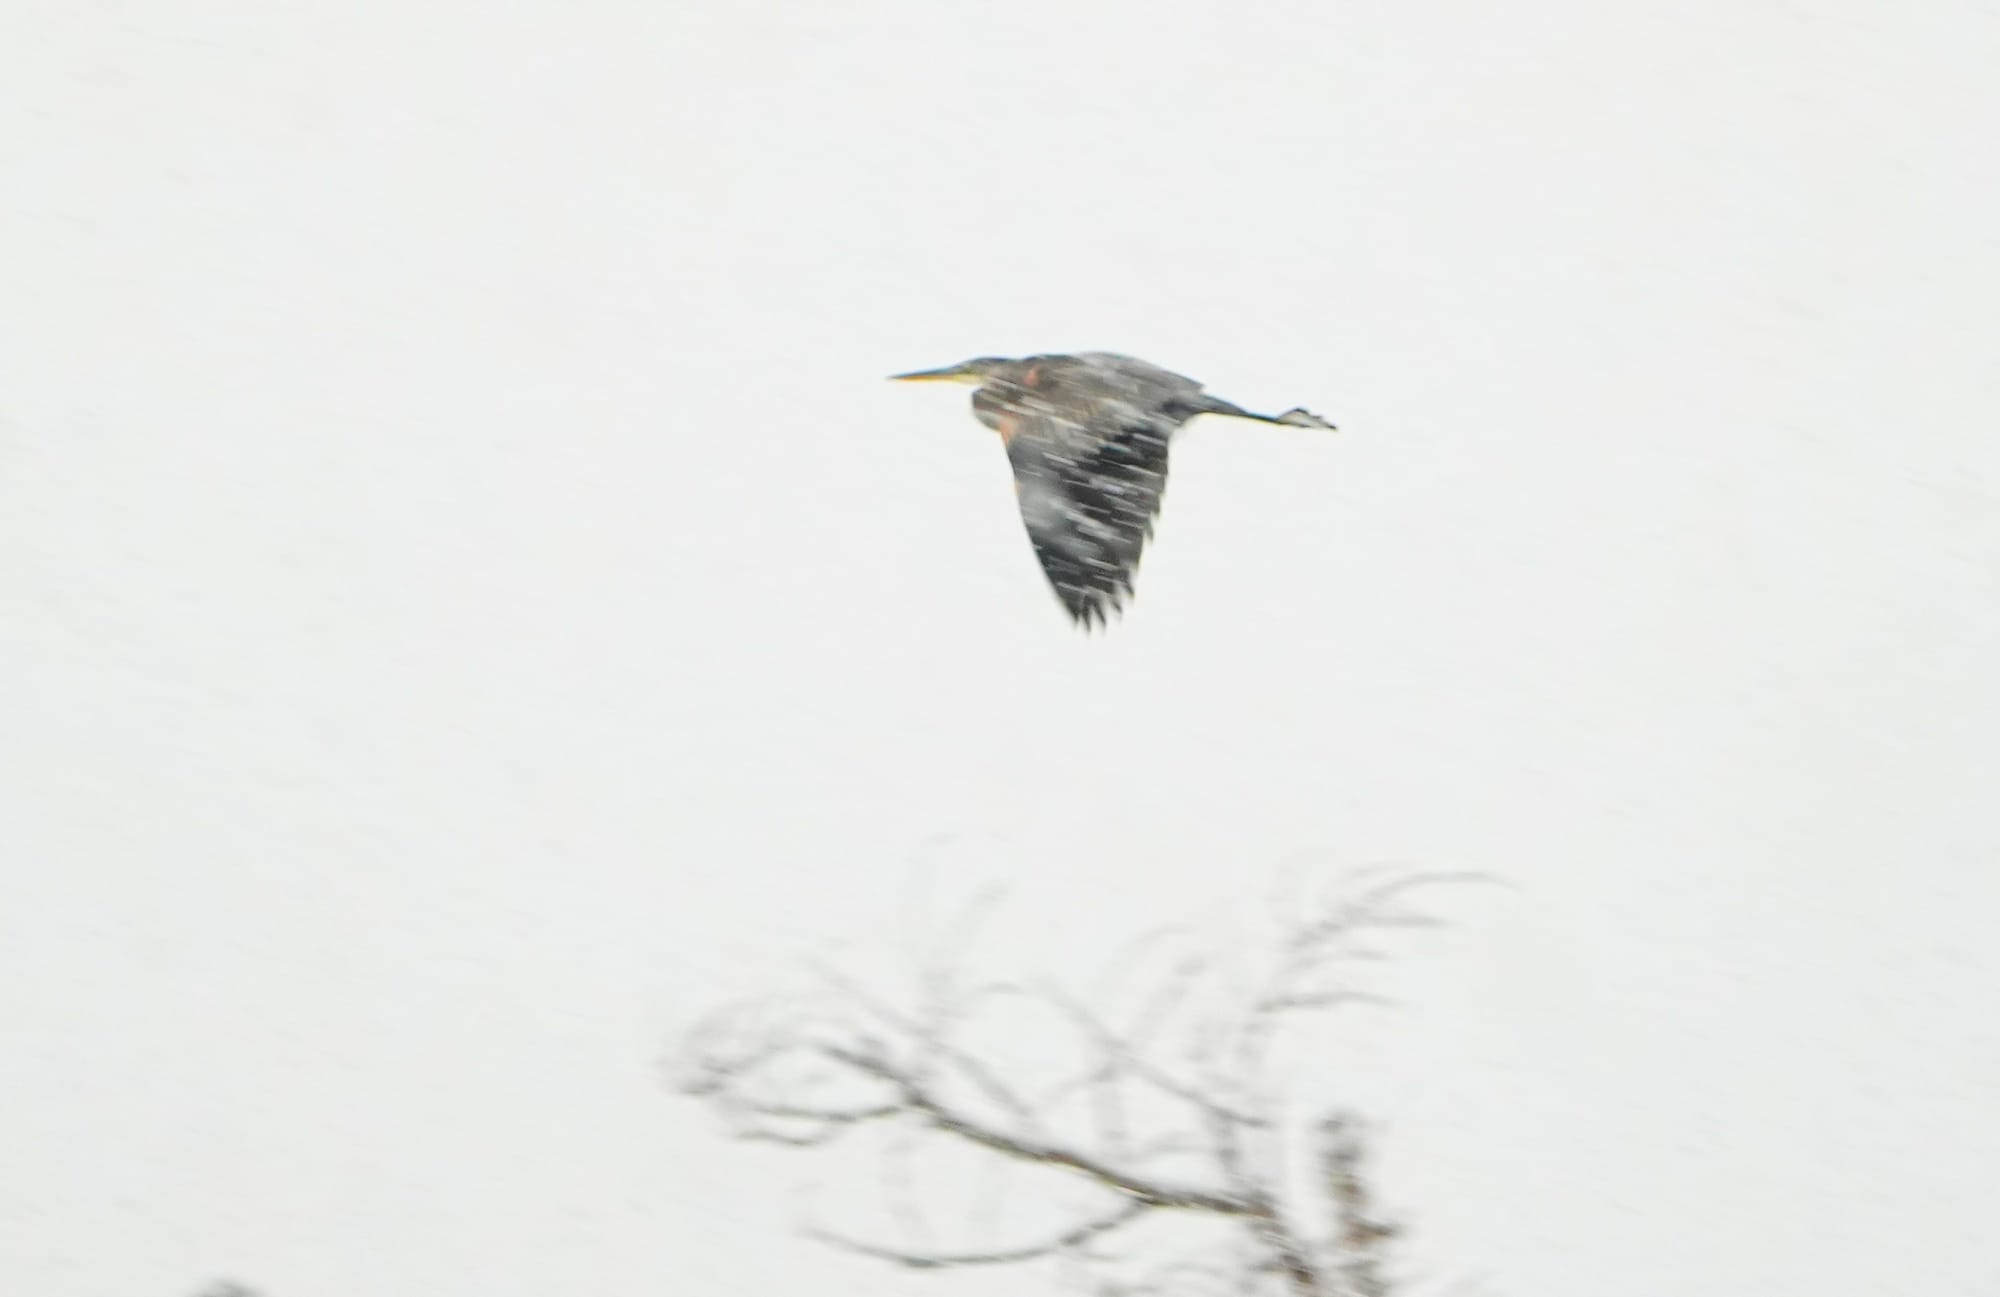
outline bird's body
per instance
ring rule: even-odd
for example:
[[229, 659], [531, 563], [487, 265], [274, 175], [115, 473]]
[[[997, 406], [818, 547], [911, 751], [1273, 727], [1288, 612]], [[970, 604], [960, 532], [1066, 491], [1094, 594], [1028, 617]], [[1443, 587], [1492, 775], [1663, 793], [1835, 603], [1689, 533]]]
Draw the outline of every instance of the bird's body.
[[1161, 506], [1172, 437], [1197, 415], [1214, 414], [1330, 430], [1332, 425], [1299, 408], [1276, 416], [1255, 414], [1206, 394], [1199, 382], [1133, 357], [1095, 352], [1010, 359], [984, 358], [948, 368], [895, 376], [904, 381], [933, 380], [978, 383], [972, 402], [976, 419], [999, 434], [1012, 464], [1023, 523], [1046, 576], [1071, 618], [1081, 625], [1103, 624], [1131, 593], [1134, 573]]

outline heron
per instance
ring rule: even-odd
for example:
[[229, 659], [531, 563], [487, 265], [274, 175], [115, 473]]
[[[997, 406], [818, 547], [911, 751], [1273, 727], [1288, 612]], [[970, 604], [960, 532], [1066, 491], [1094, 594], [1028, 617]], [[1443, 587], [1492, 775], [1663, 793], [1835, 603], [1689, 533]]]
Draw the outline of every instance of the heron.
[[1071, 621], [1086, 630], [1103, 625], [1131, 597], [1135, 571], [1162, 504], [1171, 439], [1199, 415], [1213, 415], [1331, 431], [1333, 424], [1299, 407], [1277, 415], [1255, 413], [1206, 393], [1201, 382], [1139, 359], [1106, 351], [1072, 355], [1048, 354], [1020, 358], [980, 357], [947, 367], [892, 375], [899, 382], [945, 381], [977, 385], [971, 401], [976, 420], [998, 433], [1009, 457], [1022, 519], [1039, 563]]

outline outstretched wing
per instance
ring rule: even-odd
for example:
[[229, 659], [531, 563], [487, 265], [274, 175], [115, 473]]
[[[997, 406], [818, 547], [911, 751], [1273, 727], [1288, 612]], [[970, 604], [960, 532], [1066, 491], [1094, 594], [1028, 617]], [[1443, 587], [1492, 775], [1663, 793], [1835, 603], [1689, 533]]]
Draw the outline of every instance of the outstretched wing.
[[1107, 424], [1103, 429], [1083, 428], [1044, 416], [1021, 428], [1007, 440], [1023, 521], [1038, 559], [1052, 587], [1073, 620], [1082, 626], [1102, 625], [1132, 592], [1134, 574], [1158, 513], [1165, 486], [1172, 425], [1141, 417]]

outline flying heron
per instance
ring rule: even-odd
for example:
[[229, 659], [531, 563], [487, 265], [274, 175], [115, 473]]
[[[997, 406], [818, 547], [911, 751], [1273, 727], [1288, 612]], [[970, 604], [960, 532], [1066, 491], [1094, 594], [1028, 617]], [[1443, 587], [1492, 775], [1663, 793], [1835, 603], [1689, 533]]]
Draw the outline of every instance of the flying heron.
[[1133, 575], [1160, 508], [1172, 437], [1197, 416], [1210, 414], [1333, 431], [1333, 425], [1301, 408], [1276, 415], [1256, 414], [1204, 393], [1202, 383], [1138, 359], [1111, 353], [1093, 352], [1074, 355], [1040, 355], [1016, 359], [983, 357], [945, 368], [894, 375], [894, 381], [951, 381], [978, 385], [971, 402], [978, 422], [998, 432], [1011, 462], [1022, 518], [1037, 557], [1052, 587], [1075, 624], [1101, 626], [1132, 592]]

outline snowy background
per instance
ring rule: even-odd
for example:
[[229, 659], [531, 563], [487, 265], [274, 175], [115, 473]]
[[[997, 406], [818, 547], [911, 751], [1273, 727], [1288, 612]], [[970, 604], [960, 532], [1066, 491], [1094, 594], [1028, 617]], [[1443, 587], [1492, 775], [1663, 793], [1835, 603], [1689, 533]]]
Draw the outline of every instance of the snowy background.
[[[916, 888], [1008, 880], [1018, 963], [1033, 968], [1247, 893], [1287, 860], [1491, 870], [1513, 884], [1451, 898], [1452, 929], [1408, 946], [1389, 976], [1405, 1002], [1340, 1074], [1299, 1080], [1384, 1119], [1383, 1195], [1412, 1224], [1411, 1265], [1508, 1296], [2000, 1292], [2000, 809], [2000, 363], [2000, 14], [1984, 4], [1023, 3], [95, 3], [13, 0], [0, 9], [0, 1276], [34, 1297], [180, 1297], [223, 1275], [275, 1297], [1020, 1293], [1038, 1277], [912, 1277], [797, 1240], [788, 1193], [811, 1161], [731, 1144], [658, 1070], [675, 1033], [721, 999], [780, 982], [798, 956], [883, 929]], [[1337, 437], [1210, 420], [1184, 439], [1135, 606], [1107, 636], [1070, 630], [1021, 536], [1003, 456], [954, 388], [898, 388], [884, 374], [983, 354], [1100, 348], [1144, 355], [1255, 409], [1305, 404], [1342, 425]]]

